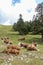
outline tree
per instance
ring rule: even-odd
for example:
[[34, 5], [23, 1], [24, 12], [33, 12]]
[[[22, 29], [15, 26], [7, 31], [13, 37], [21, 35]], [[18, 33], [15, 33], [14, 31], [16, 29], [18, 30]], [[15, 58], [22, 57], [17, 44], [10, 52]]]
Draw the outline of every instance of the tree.
[[37, 13], [38, 11], [38, 15], [39, 17], [38, 18], [40, 22], [40, 27], [39, 32], [41, 33], [42, 37], [42, 42], [43, 40], [43, 2], [39, 4], [38, 4], [36, 8]]
[[28, 34], [28, 30], [22, 18], [22, 17], [21, 13], [19, 16], [21, 17], [19, 18], [16, 25], [12, 27], [15, 29], [20, 33], [18, 34], [25, 35], [23, 34]]
[[23, 35], [28, 33], [28, 30], [22, 18], [22, 15], [20, 13], [20, 17], [18, 21], [17, 22], [17, 29], [19, 32], [19, 34]]
[[33, 34], [38, 34], [40, 30], [40, 21], [36, 19], [33, 21], [32, 20], [32, 24], [31, 27], [32, 25], [32, 30]]
[[25, 20], [25, 24], [28, 30], [28, 32], [31, 32], [31, 20], [30, 22], [26, 21]]
[[13, 28], [14, 31], [17, 31], [17, 23], [14, 23]]

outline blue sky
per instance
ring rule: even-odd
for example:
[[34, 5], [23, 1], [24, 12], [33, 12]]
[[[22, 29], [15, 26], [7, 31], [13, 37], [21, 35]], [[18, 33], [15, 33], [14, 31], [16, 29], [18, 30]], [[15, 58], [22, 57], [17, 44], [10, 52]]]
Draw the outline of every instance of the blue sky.
[[39, 3], [43, 2], [43, 0], [36, 0], [37, 3]]
[[23, 16], [24, 21], [25, 21], [29, 20], [27, 21], [32, 20], [33, 15], [36, 14], [35, 9], [38, 3], [39, 3], [43, 2], [43, 0], [0, 0], [0, 24], [6, 25], [10, 25], [14, 23], [15, 21], [16, 23], [19, 17], [20, 12]]
[[12, 0], [13, 5], [17, 4], [15, 3], [20, 3], [20, 0]]

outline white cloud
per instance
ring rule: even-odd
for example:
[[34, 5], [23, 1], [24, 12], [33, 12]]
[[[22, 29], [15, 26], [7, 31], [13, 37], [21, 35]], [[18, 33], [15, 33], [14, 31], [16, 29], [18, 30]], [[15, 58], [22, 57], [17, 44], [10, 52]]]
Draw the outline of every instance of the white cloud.
[[2, 24], [4, 25], [10, 25], [10, 20], [8, 20], [4, 23]]
[[[23, 18], [26, 22], [27, 19], [29, 22], [30, 18], [31, 20], [32, 18], [35, 13], [35, 8], [37, 4], [35, 0], [21, 0], [21, 2], [20, 3], [16, 3], [15, 6], [12, 6], [12, 0], [0, 0], [0, 10], [1, 10], [7, 15], [8, 19], [5, 24], [4, 22], [5, 25], [7, 23], [9, 26], [10, 22], [8, 21], [13, 20], [13, 24], [15, 20], [15, 22], [18, 20], [20, 12], [23, 16]], [[30, 10], [32, 12], [27, 12]]]

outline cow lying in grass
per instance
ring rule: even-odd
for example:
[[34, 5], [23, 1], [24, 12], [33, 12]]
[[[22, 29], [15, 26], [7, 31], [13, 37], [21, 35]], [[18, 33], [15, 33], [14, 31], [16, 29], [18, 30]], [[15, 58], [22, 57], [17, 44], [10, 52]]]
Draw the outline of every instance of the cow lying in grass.
[[10, 38], [5, 37], [0, 39], [6, 44], [12, 44], [12, 42], [8, 39]]
[[20, 48], [16, 46], [10, 45], [8, 46], [7, 47], [7, 48], [2, 51], [3, 53], [12, 54], [17, 54], [15, 55], [19, 54], [20, 50]]
[[25, 40], [25, 37], [21, 38], [19, 38], [18, 41], [22, 41]]
[[30, 50], [33, 51], [31, 50], [39, 51], [39, 49], [37, 47], [38, 44], [37, 43], [27, 44], [19, 42], [21, 43], [17, 44], [21, 47], [28, 49], [26, 50]]
[[19, 54], [19, 50], [13, 49], [4, 49], [6, 50], [2, 51], [3, 53], [10, 54], [17, 54], [15, 55]]

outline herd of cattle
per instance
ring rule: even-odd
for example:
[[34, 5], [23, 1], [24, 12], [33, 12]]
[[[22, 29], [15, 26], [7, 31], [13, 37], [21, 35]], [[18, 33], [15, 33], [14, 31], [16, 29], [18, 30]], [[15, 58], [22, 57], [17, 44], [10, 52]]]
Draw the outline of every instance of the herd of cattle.
[[[19, 42], [17, 46], [15, 46], [11, 43], [13, 42], [8, 39], [10, 38], [4, 37], [0, 39], [4, 42], [3, 43], [7, 45], [6, 48], [1, 52], [4, 53], [10, 54], [14, 54], [18, 55], [20, 52], [21, 47], [22, 47], [28, 50], [33, 51], [31, 50], [39, 51], [38, 47], [37, 49], [38, 44], [35, 42], [33, 42], [30, 44]], [[26, 39], [24, 38], [19, 39], [17, 40], [21, 40], [21, 41]]]

